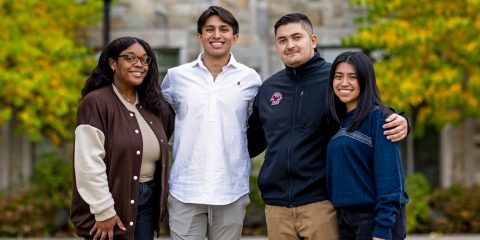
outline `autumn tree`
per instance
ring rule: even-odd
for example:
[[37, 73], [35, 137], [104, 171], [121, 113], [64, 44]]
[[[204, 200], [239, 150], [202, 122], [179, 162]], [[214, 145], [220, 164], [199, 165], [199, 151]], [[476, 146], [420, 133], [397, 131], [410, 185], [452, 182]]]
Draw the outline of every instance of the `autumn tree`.
[[0, 53], [0, 125], [10, 120], [14, 122], [17, 130], [27, 133], [30, 139], [39, 140], [45, 135], [57, 143], [62, 139], [71, 137], [73, 124], [82, 86], [93, 62], [91, 50], [81, 43], [86, 38], [84, 28], [101, 20], [102, 8], [102, 1], [86, 1], [59, 0], [51, 1], [29, 0], [0, 0]]
[[389, 105], [398, 110], [406, 111], [415, 123], [416, 133], [422, 133], [426, 125], [434, 125], [440, 127], [447, 123], [457, 123], [469, 117], [479, 117], [480, 91], [480, 28], [480, 0], [435, 0], [351, 0], [352, 5], [366, 7], [367, 14], [358, 20], [360, 27], [358, 33], [350, 37], [344, 39], [345, 45], [360, 47], [371, 54], [376, 60], [375, 67], [378, 83], [383, 100]]

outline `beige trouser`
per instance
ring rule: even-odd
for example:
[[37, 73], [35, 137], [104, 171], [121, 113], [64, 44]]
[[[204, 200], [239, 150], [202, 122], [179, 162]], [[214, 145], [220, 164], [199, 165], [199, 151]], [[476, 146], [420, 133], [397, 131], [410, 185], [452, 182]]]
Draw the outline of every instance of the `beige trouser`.
[[246, 207], [250, 202], [249, 195], [247, 194], [230, 204], [226, 205], [208, 205], [184, 203], [169, 195], [168, 200], [169, 207], [168, 209], [169, 215], [170, 239], [175, 240], [205, 240], [206, 235], [209, 240], [240, 240], [241, 236]]
[[280, 206], [266, 205], [265, 210], [266, 219], [267, 223], [268, 237], [269, 240], [297, 240], [301, 239], [308, 240], [338, 240], [338, 231], [336, 213], [334, 208], [330, 201], [326, 200], [296, 207], [289, 208]]

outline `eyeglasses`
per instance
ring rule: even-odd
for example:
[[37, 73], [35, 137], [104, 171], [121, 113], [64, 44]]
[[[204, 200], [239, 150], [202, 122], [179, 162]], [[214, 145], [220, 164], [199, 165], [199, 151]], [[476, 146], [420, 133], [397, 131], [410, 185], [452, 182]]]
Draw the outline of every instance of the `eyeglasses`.
[[151, 57], [147, 56], [139, 57], [134, 54], [128, 53], [126, 54], [117, 56], [119, 57], [123, 57], [125, 58], [127, 62], [131, 63], [135, 63], [140, 59], [141, 64], [144, 65], [149, 65], [149, 64], [151, 61]]

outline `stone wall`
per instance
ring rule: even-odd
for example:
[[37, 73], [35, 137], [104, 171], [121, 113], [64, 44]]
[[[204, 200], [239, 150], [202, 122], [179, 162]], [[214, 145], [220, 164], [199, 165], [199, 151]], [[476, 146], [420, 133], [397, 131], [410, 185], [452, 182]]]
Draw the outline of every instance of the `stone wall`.
[[[292, 12], [301, 12], [307, 14], [314, 25], [314, 30], [319, 38], [319, 47], [340, 47], [341, 37], [356, 31], [353, 19], [365, 10], [350, 8], [347, 0], [272, 0], [268, 1], [260, 0], [219, 0], [215, 1], [197, 0], [118, 0], [111, 8], [111, 30], [110, 39], [127, 35], [140, 37], [147, 41], [155, 48], [171, 48], [179, 50], [179, 64], [194, 60], [201, 50], [201, 46], [196, 40], [196, 21], [201, 12], [211, 5], [220, 5], [230, 10], [238, 19], [240, 27], [239, 43], [232, 49], [238, 61], [243, 62], [258, 70], [262, 77], [267, 77], [284, 66], [276, 54], [273, 42], [273, 25], [280, 16]], [[100, 48], [102, 43], [102, 27], [100, 22], [99, 25], [92, 29], [88, 44]]]
[[450, 124], [446, 125], [442, 130], [440, 151], [441, 187], [448, 187], [454, 184], [460, 184], [469, 186], [473, 184], [480, 184], [480, 122], [473, 119], [468, 119], [467, 121], [455, 127]]

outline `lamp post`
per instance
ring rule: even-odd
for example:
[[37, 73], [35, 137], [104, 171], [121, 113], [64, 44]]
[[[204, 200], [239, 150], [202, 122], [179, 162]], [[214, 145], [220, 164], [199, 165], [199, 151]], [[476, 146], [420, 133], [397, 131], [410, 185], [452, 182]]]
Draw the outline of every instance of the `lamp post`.
[[110, 23], [110, 0], [104, 0], [104, 8], [103, 35], [103, 48], [105, 48], [108, 44], [110, 40], [109, 41]]

